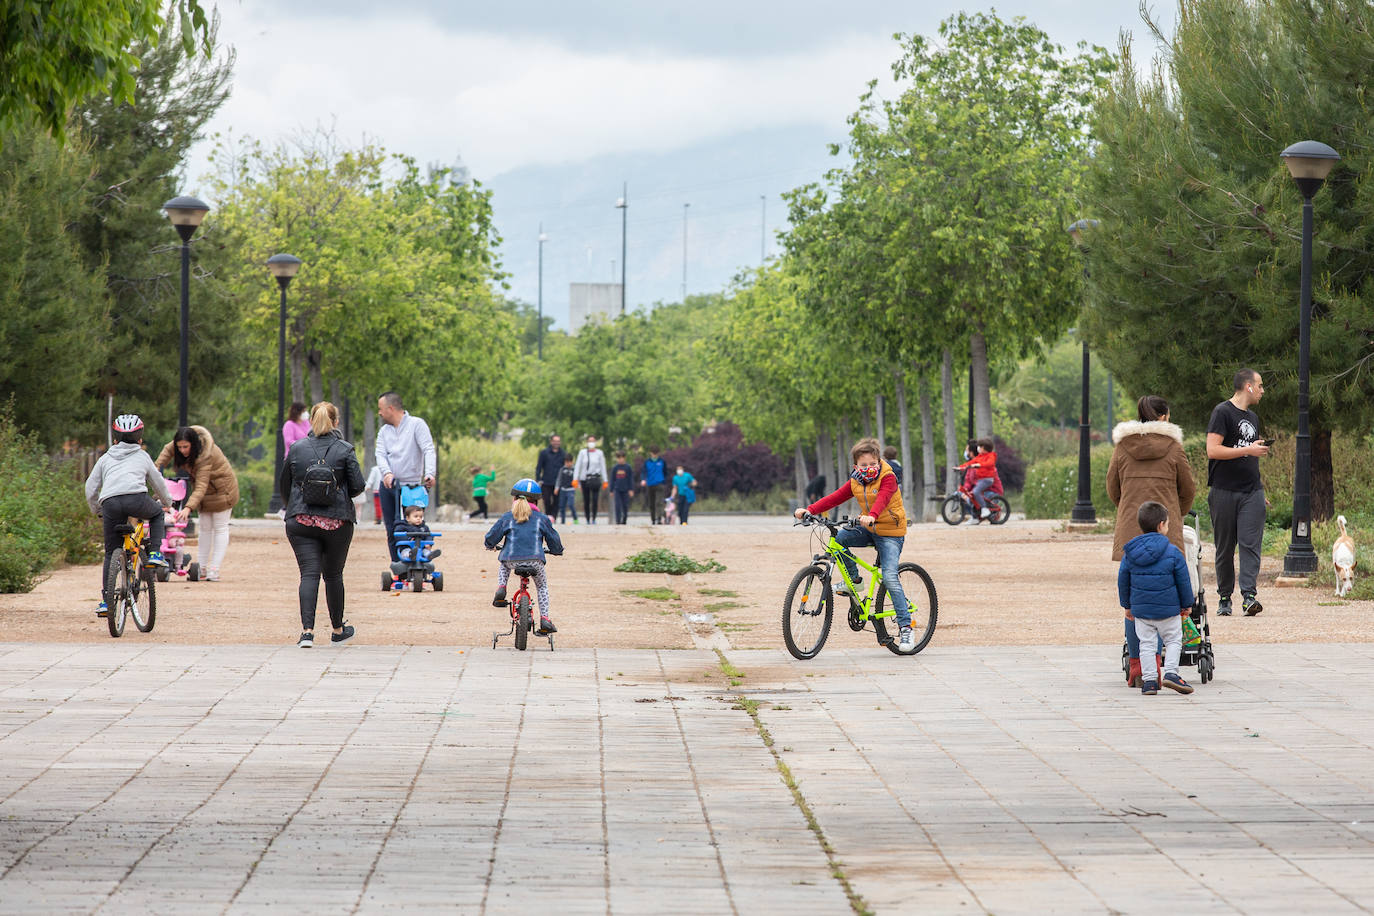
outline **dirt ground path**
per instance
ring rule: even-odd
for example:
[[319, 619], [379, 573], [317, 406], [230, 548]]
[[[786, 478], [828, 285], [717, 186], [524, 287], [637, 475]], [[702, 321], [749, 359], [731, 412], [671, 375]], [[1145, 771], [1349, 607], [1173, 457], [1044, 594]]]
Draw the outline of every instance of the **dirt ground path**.
[[[686, 527], [570, 526], [560, 529], [568, 551], [549, 565], [558, 647], [689, 648], [707, 639], [736, 648], [781, 648], [780, 608], [789, 579], [814, 553], [809, 530], [793, 528], [787, 518], [702, 516]], [[922, 525], [911, 527], [902, 558], [922, 564], [934, 577], [939, 597], [939, 625], [931, 646], [1121, 644], [1122, 620], [1116, 598], [1110, 536], [1061, 532], [1059, 523], [1014, 520], [1003, 527]], [[447, 578], [444, 592], [384, 594], [379, 583], [387, 562], [381, 528], [366, 524], [357, 529], [346, 573], [348, 619], [358, 630], [358, 641], [375, 644], [490, 646], [493, 630], [505, 630], [504, 613], [490, 605], [496, 577], [495, 555], [481, 548], [481, 524], [441, 525], [443, 556], [436, 562]], [[296, 566], [279, 521], [235, 520], [221, 582], [172, 581], [158, 586], [158, 619], [153, 633], [139, 634], [130, 624], [123, 639], [168, 644], [280, 644], [293, 642], [299, 631]], [[1374, 642], [1373, 601], [1338, 601], [1326, 590], [1272, 587], [1279, 564], [1266, 558], [1261, 581], [1262, 616], [1211, 619], [1214, 642]], [[60, 569], [27, 595], [0, 595], [0, 642], [97, 642], [110, 639], [104, 622], [94, 617], [100, 571], [92, 565]], [[683, 576], [616, 573], [613, 568], [627, 557], [650, 547], [667, 547], [699, 560], [716, 559], [728, 567], [724, 572]], [[838, 613], [829, 646], [875, 647], [872, 633], [852, 633]], [[678, 598], [653, 601], [624, 593], [664, 585]], [[1209, 544], [1203, 568], [1209, 606], [1214, 608]], [[329, 623], [321, 595], [317, 630]]]

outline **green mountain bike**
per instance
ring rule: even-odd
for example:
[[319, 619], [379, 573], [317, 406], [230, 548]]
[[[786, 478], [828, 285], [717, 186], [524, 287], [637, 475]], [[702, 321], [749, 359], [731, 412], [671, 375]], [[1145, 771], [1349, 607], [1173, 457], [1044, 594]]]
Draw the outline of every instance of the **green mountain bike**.
[[[823, 527], [828, 534], [820, 552], [814, 554], [812, 563], [799, 570], [790, 583], [783, 605], [782, 628], [786, 648], [797, 659], [811, 659], [819, 653], [828, 637], [833, 617], [835, 592], [832, 588], [832, 577], [837, 573], [849, 598], [848, 622], [851, 629], [859, 633], [871, 620], [878, 644], [899, 655], [913, 655], [924, 649], [932, 638], [937, 620], [938, 600], [935, 586], [929, 574], [918, 564], [907, 562], [899, 564], [899, 579], [902, 591], [908, 600], [914, 639], [911, 649], [901, 649], [897, 637], [896, 610], [890, 606], [889, 591], [879, 567], [865, 562], [837, 540], [838, 531], [860, 528], [858, 521], [843, 517], [837, 522], [807, 513], [794, 525]], [[840, 559], [846, 556], [871, 575], [866, 595], [857, 598], [858, 590]]]

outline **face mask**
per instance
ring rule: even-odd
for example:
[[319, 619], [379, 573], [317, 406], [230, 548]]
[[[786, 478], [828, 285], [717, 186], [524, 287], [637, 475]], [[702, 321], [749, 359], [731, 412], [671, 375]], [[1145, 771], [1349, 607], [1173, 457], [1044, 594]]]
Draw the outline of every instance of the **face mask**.
[[867, 484], [877, 480], [880, 475], [881, 470], [881, 466], [871, 466], [867, 467], [856, 467], [851, 475], [853, 479], [861, 483]]

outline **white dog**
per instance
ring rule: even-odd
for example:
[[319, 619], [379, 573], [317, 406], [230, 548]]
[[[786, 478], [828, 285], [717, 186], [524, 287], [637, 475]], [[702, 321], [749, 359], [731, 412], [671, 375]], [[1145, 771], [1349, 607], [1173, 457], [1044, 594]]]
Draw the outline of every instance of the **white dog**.
[[1341, 533], [1333, 544], [1332, 557], [1338, 580], [1336, 591], [1336, 597], [1344, 597], [1353, 587], [1354, 569], [1356, 565], [1356, 548], [1355, 543], [1348, 533], [1346, 519], [1342, 514], [1337, 520]]

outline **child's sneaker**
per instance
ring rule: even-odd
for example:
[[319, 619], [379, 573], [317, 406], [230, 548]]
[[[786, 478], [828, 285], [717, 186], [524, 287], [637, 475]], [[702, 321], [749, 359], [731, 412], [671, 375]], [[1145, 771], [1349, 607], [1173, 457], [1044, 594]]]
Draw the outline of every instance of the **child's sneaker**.
[[911, 626], [901, 627], [898, 647], [901, 651], [908, 652], [914, 649], [914, 634]]
[[495, 594], [492, 604], [495, 607], [504, 607], [508, 605], [506, 598], [507, 588], [503, 586], [497, 588]]
[[109, 611], [107, 602], [101, 601], [98, 605], [96, 612], [96, 617], [105, 618], [109, 616]]
[[1255, 595], [1251, 594], [1243, 594], [1242, 606], [1242, 610], [1245, 616], [1254, 616], [1259, 614], [1264, 608]]
[[1159, 687], [1157, 681], [1148, 680], [1142, 682], [1141, 689], [1142, 695], [1154, 695], [1158, 694]]
[[1188, 684], [1176, 673], [1171, 673], [1163, 675], [1163, 685], [1182, 694], [1190, 694], [1194, 692], [1194, 688]]
[[538, 628], [535, 635], [544, 636], [550, 635], [558, 631], [549, 617], [545, 616], [541, 616]]
[[161, 568], [168, 568], [169, 564], [159, 551], [153, 551], [148, 554], [146, 565]]
[[[840, 596], [851, 596], [851, 592], [847, 583], [842, 578], [838, 580], [834, 593]], [[854, 583], [855, 588], [862, 588], [862, 580], [856, 579]]]
[[309, 632], [302, 632], [297, 643], [298, 648], [308, 649], [313, 647], [313, 634]]

